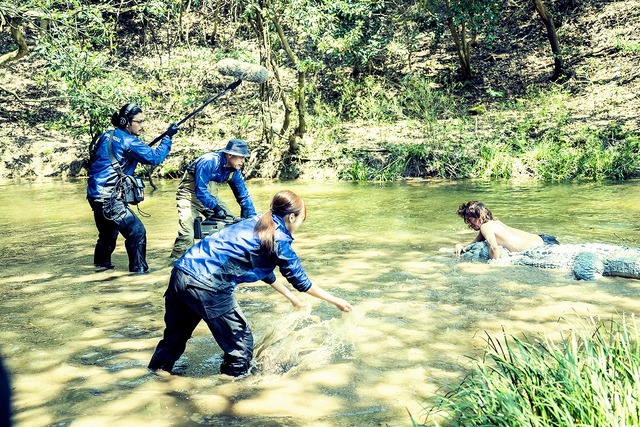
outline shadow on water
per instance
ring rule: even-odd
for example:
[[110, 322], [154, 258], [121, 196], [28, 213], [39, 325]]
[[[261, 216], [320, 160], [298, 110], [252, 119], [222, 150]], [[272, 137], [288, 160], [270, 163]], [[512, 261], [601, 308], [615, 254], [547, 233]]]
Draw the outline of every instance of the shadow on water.
[[238, 380], [219, 375], [220, 351], [203, 323], [197, 328], [176, 368], [178, 375], [149, 372], [145, 367], [163, 331], [163, 294], [171, 269], [165, 265], [176, 231], [173, 191], [177, 182], [161, 181], [159, 191], [144, 201], [144, 210], [153, 215], [143, 220], [148, 230], [150, 275], [130, 276], [122, 241], [113, 256], [116, 270], [96, 273], [91, 264], [96, 232], [88, 204], [83, 200], [84, 182], [53, 182], [2, 184], [3, 226], [0, 278], [1, 350], [13, 377], [15, 425], [34, 426], [134, 425], [297, 426], [410, 425], [407, 410], [419, 419], [424, 400], [458, 383], [483, 350], [485, 334], [558, 334], [570, 318], [635, 313], [639, 311], [640, 282], [610, 277], [597, 282], [576, 282], [564, 271], [459, 262], [439, 249], [475, 237], [454, 214], [458, 204], [471, 199], [484, 200], [500, 218], [514, 226], [557, 235], [561, 241], [620, 243], [640, 242], [638, 183], [610, 186], [590, 184], [557, 186], [415, 181], [401, 184], [371, 185], [252, 182], [250, 188], [259, 211], [265, 210], [272, 194], [284, 187], [292, 188], [306, 199], [310, 215], [293, 243], [313, 281], [353, 303], [354, 311], [344, 315], [330, 305], [302, 294], [308, 309], [295, 313], [281, 296], [262, 283], [242, 285], [236, 293], [257, 339], [255, 374]]

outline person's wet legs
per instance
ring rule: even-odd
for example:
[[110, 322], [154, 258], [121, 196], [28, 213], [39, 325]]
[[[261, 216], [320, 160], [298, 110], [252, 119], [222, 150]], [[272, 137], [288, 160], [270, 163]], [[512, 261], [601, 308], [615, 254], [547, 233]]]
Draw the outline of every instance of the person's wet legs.
[[149, 267], [146, 261], [146, 246], [147, 242], [146, 235], [146, 230], [142, 222], [129, 207], [124, 215], [115, 221], [121, 234], [125, 237], [125, 245], [129, 260], [129, 271], [137, 273], [146, 273]]
[[194, 221], [199, 216], [199, 212], [190, 200], [178, 200], [177, 204], [178, 214], [178, 236], [176, 237], [172, 251], [170, 255], [170, 260], [174, 261], [181, 257], [187, 249], [193, 245], [194, 241]]
[[211, 319], [205, 319], [216, 341], [224, 353], [223, 361], [220, 367], [220, 373], [232, 376], [238, 376], [247, 375], [253, 354], [254, 341], [252, 333], [242, 312], [239, 306], [236, 306], [226, 313]]
[[95, 224], [98, 231], [98, 239], [94, 251], [94, 266], [110, 269], [114, 267], [111, 261], [111, 256], [115, 249], [118, 235], [118, 230], [114, 222], [106, 219], [103, 210], [103, 204], [100, 202], [90, 200], [89, 203], [93, 211]]
[[153, 355], [149, 363], [148, 368], [153, 370], [160, 369], [170, 372], [176, 362], [185, 350], [187, 341], [191, 338], [193, 332], [201, 319], [201, 316], [191, 308], [188, 304], [184, 302], [183, 297], [189, 297], [185, 293], [184, 288], [184, 284], [176, 282], [178, 279], [173, 271], [170, 284], [165, 295], [165, 329], [163, 335], [163, 339], [159, 342]]

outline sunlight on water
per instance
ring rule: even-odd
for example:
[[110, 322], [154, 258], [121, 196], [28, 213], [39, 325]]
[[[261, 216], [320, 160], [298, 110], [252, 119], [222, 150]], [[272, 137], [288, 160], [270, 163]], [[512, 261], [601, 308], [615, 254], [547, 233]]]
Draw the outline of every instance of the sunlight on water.
[[[172, 426], [181, 425], [250, 426], [302, 426], [411, 425], [407, 410], [420, 421], [425, 400], [458, 383], [483, 353], [487, 336], [546, 334], [556, 336], [578, 318], [640, 312], [640, 281], [607, 277], [595, 282], [577, 282], [567, 271], [459, 262], [451, 254], [454, 243], [469, 243], [475, 236], [455, 214], [458, 205], [469, 200], [483, 200], [503, 222], [532, 232], [555, 234], [562, 243], [611, 243], [640, 247], [640, 182], [607, 185], [594, 183], [554, 185], [439, 181], [413, 181], [385, 184], [324, 183], [249, 181], [249, 187], [258, 211], [266, 210], [272, 194], [287, 187], [300, 194], [308, 204], [308, 218], [295, 237], [294, 246], [313, 282], [352, 302], [354, 310], [346, 315], [324, 302], [302, 294], [307, 309], [296, 311], [265, 283], [244, 284], [235, 293], [257, 339], [253, 375], [237, 380], [218, 374], [222, 355], [205, 325], [199, 325], [176, 367], [177, 375], [150, 372], [145, 368], [163, 330], [164, 294], [170, 271], [167, 261], [176, 234], [175, 181], [158, 181], [159, 189], [140, 205], [151, 217], [142, 219], [147, 229], [150, 275], [129, 276], [124, 243], [120, 240], [113, 259], [117, 270], [96, 273], [91, 262], [96, 233], [90, 209], [84, 197], [84, 181], [1, 181], [0, 290], [1, 352], [12, 374], [16, 426]], [[233, 197], [227, 187], [221, 194], [230, 203]]]

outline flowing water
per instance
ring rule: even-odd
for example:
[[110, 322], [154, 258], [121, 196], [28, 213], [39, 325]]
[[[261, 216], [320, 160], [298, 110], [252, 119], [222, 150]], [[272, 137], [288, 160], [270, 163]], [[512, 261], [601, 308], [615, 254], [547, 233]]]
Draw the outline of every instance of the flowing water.
[[[221, 353], [204, 324], [199, 325], [176, 369], [178, 375], [152, 374], [145, 367], [163, 331], [163, 293], [169, 279], [168, 257], [177, 228], [174, 194], [178, 181], [161, 181], [140, 207], [152, 216], [143, 219], [148, 233], [148, 259], [152, 273], [135, 277], [126, 273], [127, 260], [121, 237], [113, 259], [116, 271], [95, 272], [91, 261], [96, 235], [90, 208], [84, 199], [85, 181], [1, 181], [0, 351], [12, 375], [14, 419], [17, 426], [377, 426], [411, 426], [410, 413], [417, 421], [423, 421], [425, 400], [458, 383], [482, 354], [486, 336], [555, 334], [584, 317], [630, 315], [640, 311], [640, 280], [607, 277], [595, 282], [576, 282], [567, 271], [459, 262], [441, 248], [451, 249], [456, 242], [470, 242], [475, 235], [455, 213], [459, 204], [469, 200], [482, 200], [507, 224], [534, 232], [555, 234], [562, 243], [604, 242], [640, 247], [640, 183], [552, 185], [438, 181], [414, 181], [386, 184], [275, 182], [248, 182], [258, 211], [266, 211], [271, 196], [281, 189], [290, 188], [306, 199], [309, 217], [295, 236], [294, 246], [313, 281], [354, 304], [353, 311], [345, 315], [327, 303], [302, 294], [308, 310], [295, 313], [286, 300], [264, 283], [244, 284], [235, 292], [256, 336], [256, 371], [249, 377], [233, 380], [218, 374]], [[234, 206], [229, 190], [223, 188], [222, 196]]]

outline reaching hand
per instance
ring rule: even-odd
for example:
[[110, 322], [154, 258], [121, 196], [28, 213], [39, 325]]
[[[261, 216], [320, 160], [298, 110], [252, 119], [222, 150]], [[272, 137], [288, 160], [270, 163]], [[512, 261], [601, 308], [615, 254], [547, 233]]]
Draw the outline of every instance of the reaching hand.
[[455, 256], [460, 257], [461, 255], [464, 251], [464, 246], [461, 244], [456, 244], [454, 248], [454, 252]]
[[226, 219], [226, 213], [224, 209], [219, 206], [221, 205], [217, 205], [213, 210], [213, 214], [210, 217], [210, 218], [215, 219]]
[[290, 301], [294, 308], [298, 311], [302, 311], [307, 309], [310, 307], [309, 304], [304, 304], [299, 300], [296, 297], [295, 301], [293, 300]]
[[340, 298], [336, 298], [336, 301], [333, 302], [336, 307], [340, 310], [344, 312], [350, 312], [352, 309], [352, 305], [345, 300]]

